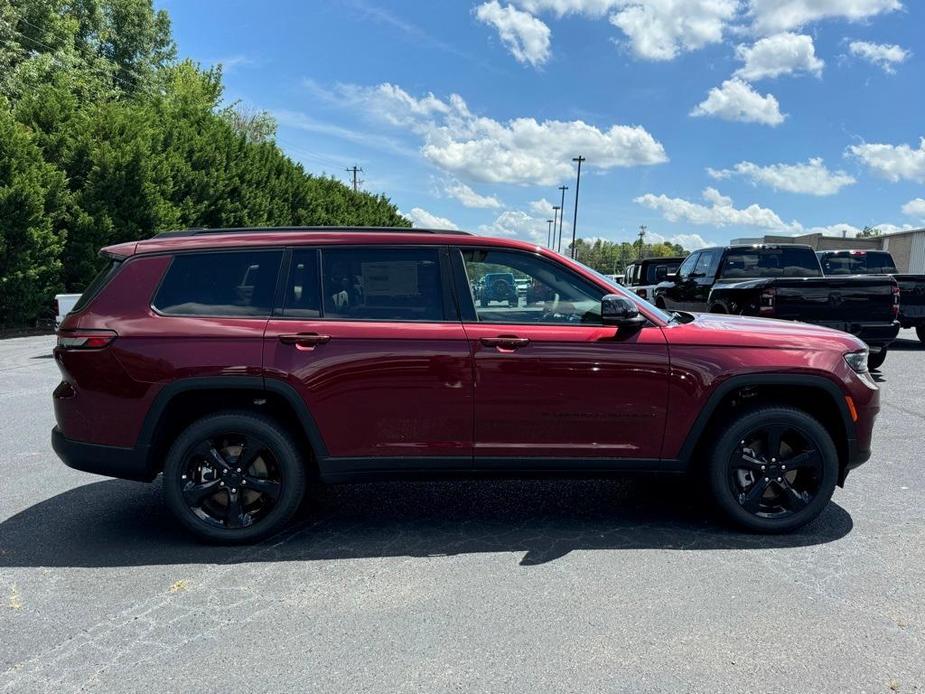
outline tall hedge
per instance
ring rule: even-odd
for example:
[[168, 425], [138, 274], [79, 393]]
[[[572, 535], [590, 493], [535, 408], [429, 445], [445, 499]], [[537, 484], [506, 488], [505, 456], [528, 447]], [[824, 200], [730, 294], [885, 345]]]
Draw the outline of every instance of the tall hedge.
[[275, 129], [269, 114], [234, 114], [222, 101], [221, 72], [177, 59], [166, 12], [153, 12], [150, 0], [25, 0], [0, 10], [0, 15], [0, 96], [0, 325], [34, 322], [57, 290], [80, 291], [99, 268], [98, 249], [105, 245], [149, 237], [159, 231], [176, 228], [263, 225], [357, 225], [410, 226], [387, 197], [356, 192], [336, 180], [311, 175], [285, 155], [270, 138]]

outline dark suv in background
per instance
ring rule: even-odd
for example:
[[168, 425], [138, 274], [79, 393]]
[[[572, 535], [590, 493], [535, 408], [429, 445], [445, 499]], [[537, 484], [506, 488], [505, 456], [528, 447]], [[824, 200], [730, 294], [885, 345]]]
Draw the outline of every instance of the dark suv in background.
[[[300, 505], [308, 478], [330, 482], [444, 475], [602, 475], [632, 471], [689, 473], [707, 481], [716, 505], [733, 522], [754, 531], [790, 531], [817, 517], [850, 470], [868, 459], [880, 392], [867, 371], [867, 347], [851, 335], [811, 325], [733, 316], [663, 312], [577, 262], [527, 243], [448, 232], [354, 229], [252, 229], [175, 232], [103, 249], [108, 265], [61, 324], [55, 355], [63, 379], [54, 392], [53, 447], [68, 466], [104, 475], [149, 482], [162, 472], [165, 501], [180, 522], [203, 539], [228, 542], [256, 541], [284, 526]], [[472, 294], [478, 279], [501, 273], [529, 283], [522, 301], [481, 303]]]

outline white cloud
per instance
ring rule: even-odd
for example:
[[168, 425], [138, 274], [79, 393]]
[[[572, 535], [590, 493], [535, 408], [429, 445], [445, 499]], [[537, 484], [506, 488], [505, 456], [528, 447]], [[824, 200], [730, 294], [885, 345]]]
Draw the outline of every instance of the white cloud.
[[911, 56], [911, 52], [897, 45], [891, 44], [879, 44], [863, 41], [854, 41], [849, 44], [849, 49], [852, 54], [865, 60], [881, 68], [886, 72], [891, 74], [895, 72], [895, 66], [905, 61]]
[[748, 0], [748, 15], [753, 19], [753, 29], [760, 34], [767, 34], [796, 28], [817, 20], [835, 18], [851, 21], [860, 21], [881, 13], [902, 9], [901, 0]]
[[745, 80], [752, 81], [767, 78], [772, 78], [797, 72], [804, 72], [820, 77], [825, 62], [816, 57], [813, 41], [810, 36], [791, 33], [780, 33], [757, 41], [752, 46], [740, 45], [736, 47], [736, 57], [745, 64], [733, 74]]
[[914, 149], [908, 145], [904, 144], [896, 146], [888, 144], [866, 144], [850, 146], [845, 153], [857, 157], [873, 171], [883, 177], [893, 182], [908, 180], [925, 183], [925, 138], [921, 138], [918, 150]]
[[[800, 233], [808, 234], [815, 233], [820, 233], [827, 236], [838, 236], [848, 238], [855, 238], [863, 229], [848, 223], [840, 223], [823, 226], [816, 226], [803, 229]], [[914, 228], [910, 225], [904, 225], [900, 226], [888, 223], [881, 223], [869, 225], [873, 228], [878, 229], [884, 234], [889, 234], [908, 230]]]
[[479, 226], [479, 232], [484, 235], [497, 236], [518, 237], [532, 242], [546, 244], [549, 227], [545, 219], [539, 219], [519, 210], [508, 210], [503, 212], [491, 224]]
[[921, 198], [916, 198], [903, 205], [902, 209], [903, 213], [919, 220], [925, 221], [925, 199]]
[[472, 114], [461, 96], [453, 94], [445, 102], [429, 93], [419, 100], [391, 83], [372, 87], [338, 85], [335, 98], [341, 106], [362, 110], [370, 116], [409, 130], [422, 138], [422, 154], [432, 163], [447, 171], [471, 180], [494, 183], [552, 185], [575, 175], [572, 157], [580, 153], [588, 158], [586, 165], [601, 170], [667, 162], [668, 158], [662, 145], [641, 126], [615, 125], [603, 130], [582, 121], [537, 120], [529, 117], [502, 122]]
[[531, 210], [536, 214], [543, 216], [544, 219], [550, 218], [554, 215], [553, 204], [544, 198], [539, 199], [541, 200], [531, 201], [530, 206]]
[[721, 86], [711, 89], [706, 99], [693, 109], [691, 116], [711, 116], [731, 121], [751, 122], [774, 126], [782, 124], [787, 115], [781, 113], [777, 99], [772, 94], [761, 95], [748, 84], [737, 78], [733, 78], [724, 82]]
[[400, 213], [405, 217], [412, 221], [413, 227], [425, 229], [435, 229], [458, 230], [458, 226], [449, 219], [435, 215], [419, 207], [411, 208], [410, 213]]
[[679, 198], [670, 198], [663, 194], [657, 196], [651, 193], [635, 198], [634, 202], [661, 212], [664, 218], [672, 222], [687, 222], [699, 225], [709, 225], [721, 227], [732, 225], [745, 226], [778, 231], [796, 232], [803, 228], [796, 222], [786, 223], [772, 210], [753, 204], [743, 209], [734, 207], [732, 199], [719, 193], [716, 189], [707, 187], [702, 194], [709, 206]]
[[811, 158], [808, 162], [795, 164], [777, 164], [762, 166], [746, 161], [740, 162], [730, 169], [717, 170], [708, 169], [709, 175], [715, 179], [722, 180], [737, 176], [745, 177], [754, 183], [768, 186], [778, 191], [824, 196], [837, 194], [843, 187], [854, 184], [857, 180], [843, 171], [831, 171], [824, 164], [822, 158]]
[[492, 0], [477, 7], [475, 13], [479, 21], [494, 26], [497, 30], [502, 41], [518, 62], [527, 63], [534, 67], [544, 64], [550, 58], [550, 30], [548, 26], [530, 13], [519, 10], [510, 4], [503, 8], [496, 0]]
[[549, 11], [554, 13], [559, 17], [570, 14], [577, 14], [586, 16], [590, 18], [601, 18], [614, 8], [624, 4], [624, 0], [518, 0], [518, 4], [532, 13], [536, 13]]
[[496, 197], [483, 195], [476, 192], [469, 186], [459, 181], [452, 181], [445, 184], [443, 189], [445, 193], [454, 198], [468, 208], [477, 208], [490, 209], [499, 208], [503, 205]]
[[669, 239], [670, 243], [681, 245], [687, 251], [692, 251], [716, 245], [718, 245], [714, 243], [706, 240], [698, 234], [678, 234]]
[[651, 60], [673, 60], [681, 51], [691, 51], [722, 41], [724, 26], [736, 15], [739, 0], [625, 0], [616, 4], [620, 9], [610, 16], [610, 22], [628, 35], [634, 55]]

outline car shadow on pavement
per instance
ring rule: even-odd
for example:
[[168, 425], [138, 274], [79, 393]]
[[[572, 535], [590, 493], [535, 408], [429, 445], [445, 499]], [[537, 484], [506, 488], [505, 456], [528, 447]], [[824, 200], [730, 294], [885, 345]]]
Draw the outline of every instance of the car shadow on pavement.
[[272, 539], [251, 547], [225, 547], [200, 544], [174, 522], [161, 501], [160, 482], [149, 486], [114, 479], [83, 485], [37, 504], [0, 523], [0, 566], [101, 567], [211, 563], [306, 561], [399, 556], [425, 557], [488, 552], [524, 553], [520, 565], [544, 564], [577, 550], [663, 549], [667, 550], [768, 549], [808, 546], [836, 541], [849, 533], [853, 524], [850, 514], [833, 501], [818, 519], [794, 534], [768, 536], [737, 532], [717, 522], [705, 504], [698, 501], [691, 481], [671, 478], [630, 478], [611, 480], [394, 482], [345, 485], [316, 490], [298, 522]]
[[916, 339], [897, 339], [890, 344], [890, 351], [925, 351], [925, 343], [922, 342]]

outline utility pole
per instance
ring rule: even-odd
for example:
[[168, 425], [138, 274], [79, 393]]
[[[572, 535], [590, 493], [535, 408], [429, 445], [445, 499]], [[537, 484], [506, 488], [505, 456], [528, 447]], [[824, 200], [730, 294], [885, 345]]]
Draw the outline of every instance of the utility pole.
[[561, 243], [562, 231], [564, 212], [564, 200], [565, 192], [568, 188], [568, 186], [563, 185], [558, 188], [561, 192], [561, 196], [560, 209], [561, 211], [559, 219], [558, 241], [557, 246], [557, 252], [561, 252]]
[[580, 155], [577, 157], [571, 160], [577, 162], [576, 191], [575, 192], [575, 204], [573, 218], [573, 230], [571, 250], [571, 257], [576, 259], [576, 241], [577, 219], [578, 204], [580, 180], [581, 166], [582, 162], [587, 159]]
[[642, 259], [642, 256], [644, 247], [645, 237], [647, 229], [647, 225], [640, 225], [639, 238], [639, 244], [638, 259]]
[[362, 180], [358, 181], [357, 173], [363, 173], [365, 169], [358, 167], [355, 163], [354, 166], [349, 168], [345, 169], [348, 173], [352, 173], [352, 183], [354, 192], [358, 192], [358, 183], [362, 183]]
[[552, 244], [550, 245], [550, 249], [554, 249], [556, 236], [557, 225], [557, 221], [559, 217], [559, 212], [561, 208], [558, 206], [553, 206], [554, 214], [552, 230]]
[[553, 225], [554, 225], [554, 220], [550, 220], [546, 220], [548, 225], [547, 240], [547, 245], [549, 246], [551, 245]]

